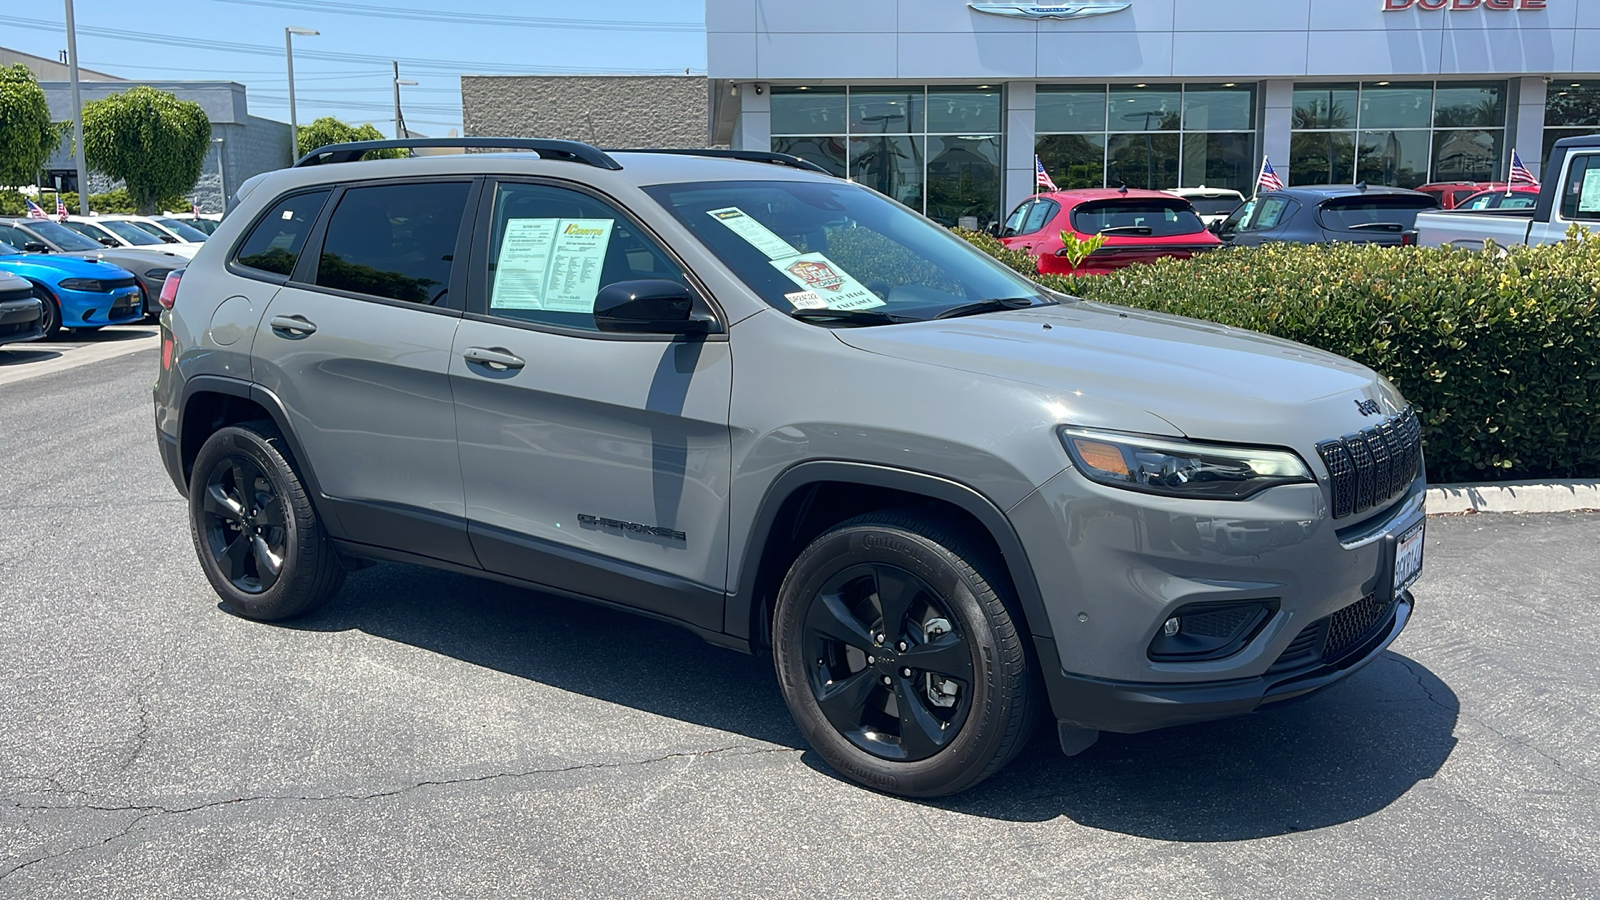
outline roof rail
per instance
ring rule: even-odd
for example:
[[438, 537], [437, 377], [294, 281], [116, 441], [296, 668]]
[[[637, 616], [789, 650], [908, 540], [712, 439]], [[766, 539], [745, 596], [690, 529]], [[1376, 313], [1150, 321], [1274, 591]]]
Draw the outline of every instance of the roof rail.
[[356, 161], [369, 151], [393, 149], [429, 149], [479, 148], [535, 151], [543, 158], [581, 163], [608, 170], [619, 170], [623, 167], [603, 151], [586, 143], [564, 140], [517, 138], [460, 137], [456, 138], [415, 138], [353, 142], [328, 145], [312, 151], [296, 161], [295, 167]]
[[831, 172], [814, 163], [793, 155], [766, 151], [722, 149], [651, 149], [612, 148], [604, 152], [665, 154], [725, 158], [781, 165], [832, 176]]

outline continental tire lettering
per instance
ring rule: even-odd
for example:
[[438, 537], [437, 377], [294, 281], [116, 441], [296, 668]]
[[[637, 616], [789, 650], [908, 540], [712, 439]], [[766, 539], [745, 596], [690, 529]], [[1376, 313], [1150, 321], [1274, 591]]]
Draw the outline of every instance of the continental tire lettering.
[[592, 528], [611, 529], [687, 542], [686, 532], [659, 526], [652, 526], [604, 517], [599, 517], [587, 514], [578, 514], [577, 518], [581, 526]]
[[851, 775], [860, 780], [880, 787], [892, 789], [898, 786], [898, 780], [895, 776], [878, 773], [850, 762], [845, 762], [841, 764]]
[[928, 561], [918, 547], [893, 537], [869, 533], [863, 536], [862, 543], [863, 548], [873, 550], [884, 550], [896, 553], [905, 557], [924, 573], [935, 575], [939, 572], [939, 568]]

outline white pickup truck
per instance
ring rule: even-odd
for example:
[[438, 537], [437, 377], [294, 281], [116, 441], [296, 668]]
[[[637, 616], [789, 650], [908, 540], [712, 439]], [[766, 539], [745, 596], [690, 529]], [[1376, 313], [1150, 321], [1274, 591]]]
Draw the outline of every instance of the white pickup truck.
[[1536, 206], [1531, 209], [1487, 211], [1459, 211], [1425, 212], [1418, 215], [1415, 226], [1421, 246], [1454, 246], [1478, 249], [1491, 240], [1502, 246], [1517, 244], [1537, 245], [1561, 241], [1574, 223], [1593, 229], [1600, 229], [1600, 135], [1561, 139], [1555, 144], [1543, 171], [1545, 177]]

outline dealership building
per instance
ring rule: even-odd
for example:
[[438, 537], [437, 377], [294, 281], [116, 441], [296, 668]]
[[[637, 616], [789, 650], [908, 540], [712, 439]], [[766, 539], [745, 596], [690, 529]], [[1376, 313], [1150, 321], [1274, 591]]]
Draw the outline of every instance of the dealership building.
[[942, 222], [992, 221], [1035, 190], [1035, 154], [1059, 187], [1226, 187], [1250, 192], [1264, 155], [1288, 184], [1359, 182], [1415, 187], [1429, 182], [1504, 180], [1513, 147], [1536, 174], [1551, 143], [1562, 136], [1600, 132], [1600, 0], [1164, 0], [1046, 5], [925, 0], [706, 0], [709, 102], [703, 107], [709, 140], [737, 148], [790, 152], [894, 197]]

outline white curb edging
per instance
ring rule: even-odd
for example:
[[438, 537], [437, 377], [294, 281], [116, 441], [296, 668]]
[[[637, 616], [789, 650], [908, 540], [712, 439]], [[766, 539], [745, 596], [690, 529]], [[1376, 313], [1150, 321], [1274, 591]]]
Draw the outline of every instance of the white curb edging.
[[1600, 510], [1600, 481], [1561, 480], [1548, 482], [1516, 484], [1499, 483], [1444, 485], [1430, 486], [1427, 492], [1426, 508], [1429, 515], [1481, 512], [1543, 513], [1588, 510]]

